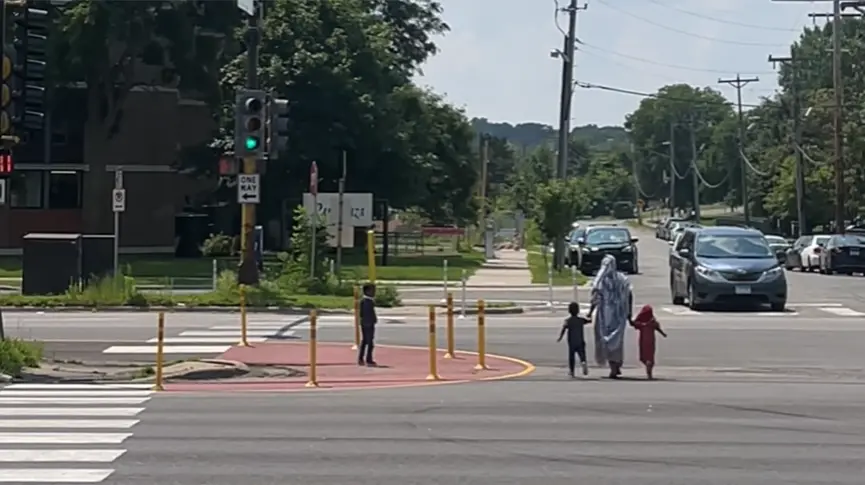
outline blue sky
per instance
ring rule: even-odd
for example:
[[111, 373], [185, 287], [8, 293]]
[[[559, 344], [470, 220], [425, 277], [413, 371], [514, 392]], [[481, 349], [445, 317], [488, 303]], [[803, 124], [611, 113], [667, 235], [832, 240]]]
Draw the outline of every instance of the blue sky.
[[[743, 89], [744, 102], [755, 102], [761, 96], [771, 95], [777, 86], [773, 66], [767, 62], [768, 55], [788, 55], [790, 42], [796, 40], [804, 27], [813, 24], [807, 13], [831, 11], [831, 2], [780, 3], [769, 0], [587, 0], [589, 9], [579, 12], [576, 35], [585, 45], [577, 56], [575, 80], [650, 93], [664, 85], [679, 82], [715, 87], [731, 100], [735, 100], [735, 88], [717, 83], [719, 77], [756, 76], [761, 80]], [[445, 95], [448, 101], [465, 109], [469, 117], [486, 117], [492, 121], [557, 123], [562, 64], [549, 56], [550, 50], [562, 48], [563, 38], [554, 22], [555, 0], [439, 0], [452, 31], [438, 41], [441, 52], [427, 63], [419, 82]], [[639, 104], [640, 97], [595, 90], [577, 89], [574, 98], [572, 124], [620, 124]], [[567, 29], [566, 15], [559, 15], [559, 25]]]

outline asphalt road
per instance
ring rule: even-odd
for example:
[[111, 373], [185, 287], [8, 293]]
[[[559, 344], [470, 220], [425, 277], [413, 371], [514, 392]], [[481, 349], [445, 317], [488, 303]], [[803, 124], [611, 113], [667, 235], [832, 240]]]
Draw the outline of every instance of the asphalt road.
[[[601, 380], [604, 370], [592, 368], [588, 378], [566, 379], [564, 347], [554, 342], [562, 312], [488, 318], [489, 351], [529, 359], [539, 367], [533, 375], [514, 381], [404, 389], [282, 394], [152, 394], [139, 390], [66, 390], [55, 387], [32, 390], [10, 387], [0, 390], [0, 482], [22, 482], [22, 474], [55, 483], [216, 485], [316, 484], [425, 485], [519, 484], [562, 485], [578, 481], [598, 485], [859, 485], [865, 448], [865, 314], [865, 307], [855, 295], [865, 278], [790, 274], [791, 313], [692, 312], [669, 305], [666, 278], [666, 244], [643, 237], [642, 274], [632, 278], [639, 303], [653, 303], [670, 337], [659, 342], [657, 382], [646, 382], [635, 363], [636, 337], [630, 333], [624, 381]], [[18, 333], [41, 337], [124, 339], [134, 345], [152, 336], [156, 317], [145, 315], [82, 315], [46, 316], [32, 324], [22, 313]], [[170, 336], [194, 332], [207, 339], [238, 321], [233, 315], [169, 314]], [[379, 331], [382, 343], [422, 344], [426, 339], [425, 321], [420, 317], [386, 319]], [[254, 315], [251, 327], [258, 335], [277, 331], [287, 338], [305, 338], [308, 324], [290, 317]], [[349, 341], [352, 334], [350, 319], [322, 317], [320, 339]], [[458, 348], [475, 346], [474, 318], [456, 321]], [[116, 341], [91, 344], [93, 356]]]

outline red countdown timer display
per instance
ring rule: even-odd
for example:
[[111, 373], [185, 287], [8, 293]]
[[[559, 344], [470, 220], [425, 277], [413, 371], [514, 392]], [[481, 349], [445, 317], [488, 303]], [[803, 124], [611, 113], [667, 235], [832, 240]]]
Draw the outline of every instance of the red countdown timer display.
[[6, 175], [12, 173], [13, 169], [13, 158], [11, 154], [7, 153], [0, 153], [0, 175]]

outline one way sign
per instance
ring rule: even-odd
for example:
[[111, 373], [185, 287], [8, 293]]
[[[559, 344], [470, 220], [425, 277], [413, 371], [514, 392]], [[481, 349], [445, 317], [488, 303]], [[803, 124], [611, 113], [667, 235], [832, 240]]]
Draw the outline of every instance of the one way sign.
[[242, 204], [260, 204], [260, 193], [259, 174], [240, 174], [238, 177], [238, 202]]

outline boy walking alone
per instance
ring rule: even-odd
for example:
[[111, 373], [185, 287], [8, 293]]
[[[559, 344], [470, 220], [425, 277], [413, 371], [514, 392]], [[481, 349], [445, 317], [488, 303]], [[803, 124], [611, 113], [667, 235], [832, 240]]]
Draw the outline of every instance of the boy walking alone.
[[576, 356], [579, 356], [583, 376], [588, 375], [588, 367], [586, 357], [586, 346], [584, 336], [584, 326], [590, 321], [579, 314], [580, 310], [578, 302], [570, 302], [568, 309], [570, 315], [564, 322], [557, 342], [560, 342], [567, 333], [569, 376], [575, 378]]
[[373, 358], [374, 343], [377, 318], [374, 299], [375, 293], [375, 287], [371, 282], [363, 285], [362, 289], [363, 295], [359, 305], [361, 338], [358, 356], [358, 365], [362, 365], [373, 366], [377, 365]]

